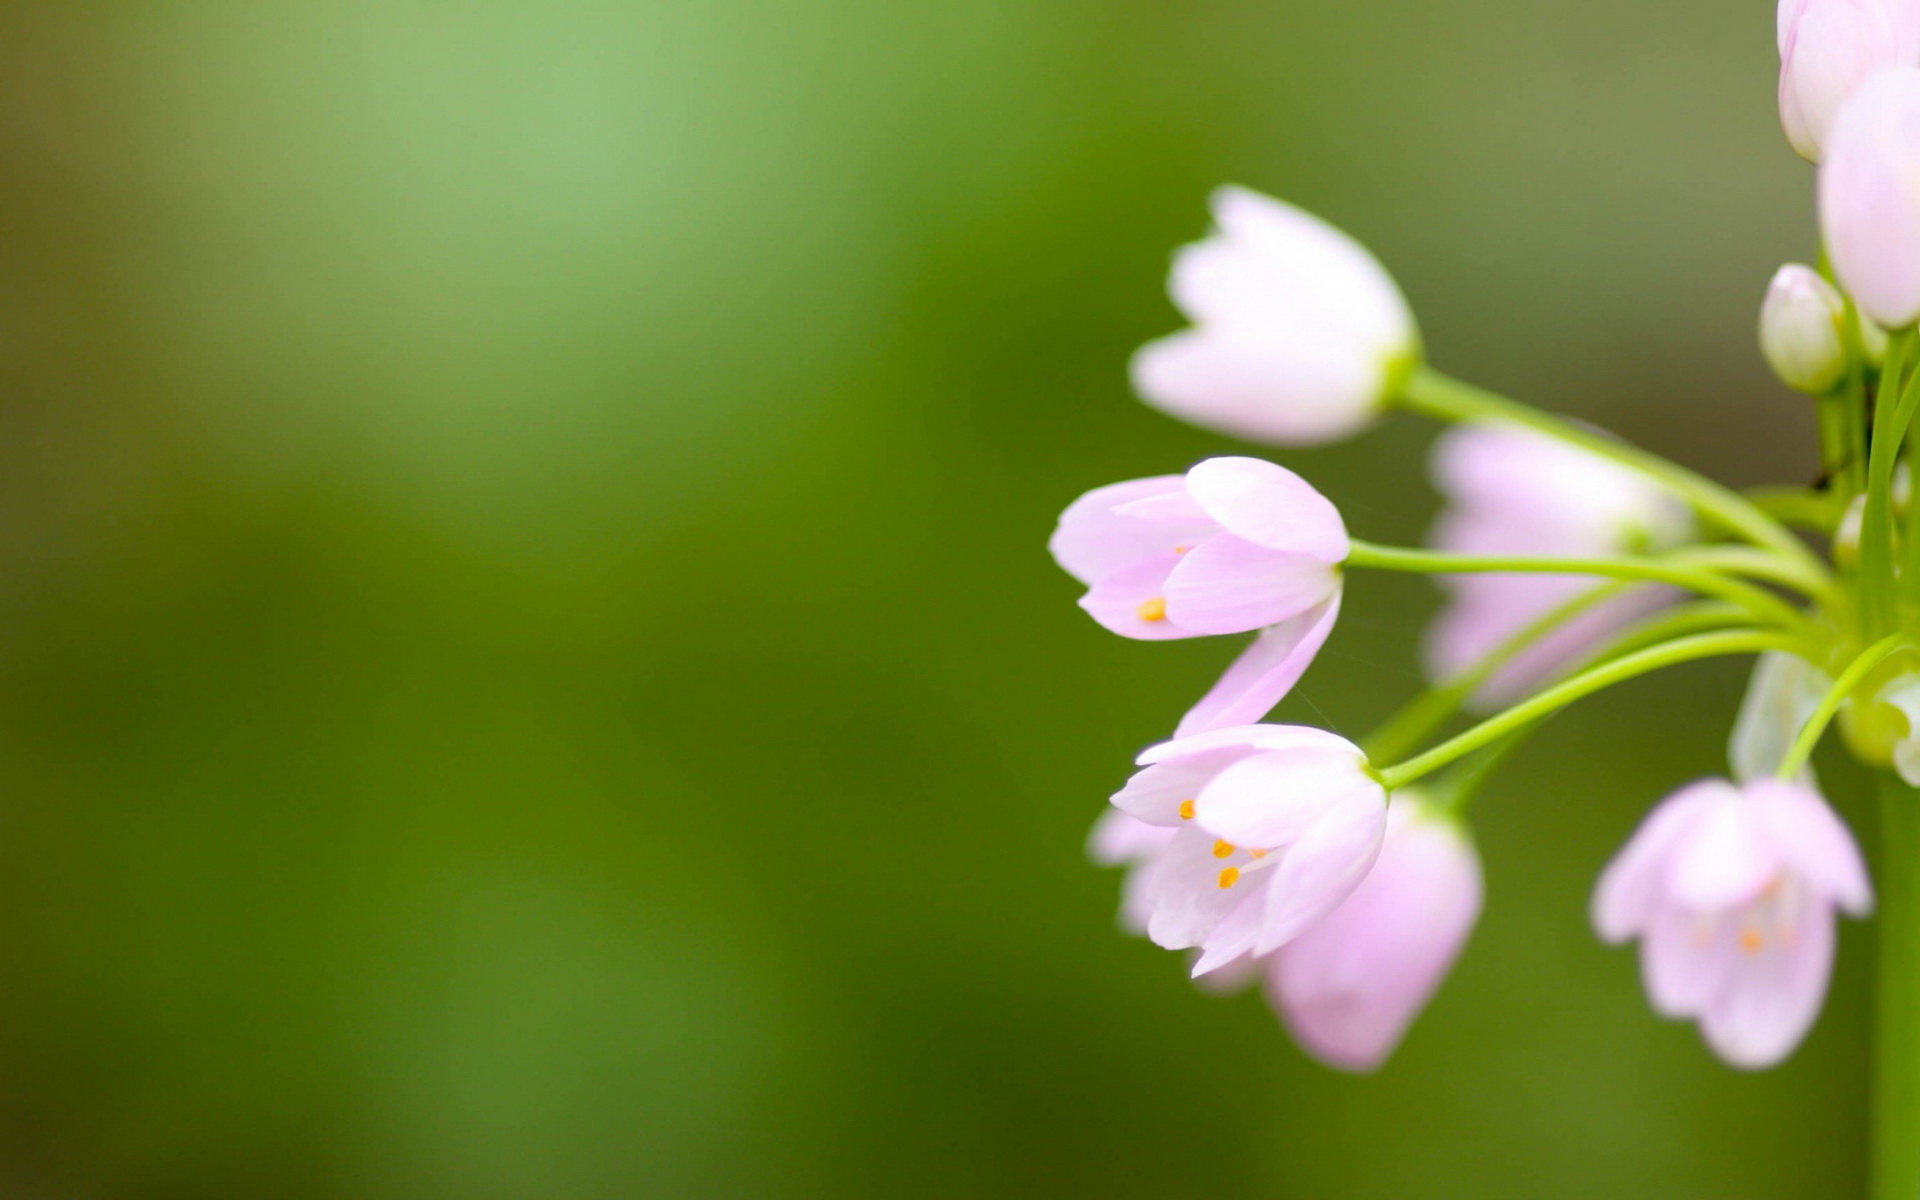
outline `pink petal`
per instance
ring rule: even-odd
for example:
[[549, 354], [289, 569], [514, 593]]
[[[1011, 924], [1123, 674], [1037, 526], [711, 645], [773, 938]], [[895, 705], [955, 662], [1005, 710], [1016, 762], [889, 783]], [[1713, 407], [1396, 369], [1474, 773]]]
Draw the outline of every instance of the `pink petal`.
[[1113, 795], [1110, 802], [1118, 810], [1153, 826], [1176, 827], [1185, 822], [1180, 810], [1187, 801], [1195, 801], [1201, 791], [1220, 773], [1235, 763], [1259, 752], [1248, 746], [1228, 745], [1145, 767], [1131, 777], [1121, 791]]
[[1171, 827], [1144, 822], [1122, 811], [1110, 809], [1101, 815], [1090, 832], [1087, 844], [1088, 857], [1097, 864], [1110, 867], [1124, 865], [1155, 857], [1175, 834]]
[[1819, 1014], [1830, 976], [1834, 949], [1834, 916], [1831, 908], [1821, 903], [1803, 916], [1791, 946], [1771, 946], [1758, 953], [1737, 954], [1734, 968], [1722, 989], [1700, 1014], [1701, 1031], [1712, 1048], [1726, 1063], [1744, 1069], [1760, 1069], [1781, 1062], [1801, 1041]]
[[1679, 1018], [1696, 1016], [1720, 991], [1733, 964], [1732, 937], [1723, 920], [1670, 907], [1660, 911], [1645, 929], [1641, 944], [1642, 979], [1652, 1008], [1663, 1017]]
[[1452, 826], [1408, 814], [1409, 799], [1395, 796], [1380, 857], [1353, 894], [1333, 912], [1272, 955], [1268, 997], [1297, 1041], [1320, 1061], [1350, 1071], [1371, 1071], [1386, 1060], [1451, 968], [1478, 917], [1483, 893], [1479, 863], [1470, 843]]
[[1184, 949], [1200, 945], [1219, 923], [1239, 905], [1259, 898], [1256, 883], [1263, 881], [1264, 872], [1231, 887], [1217, 886], [1222, 867], [1213, 852], [1215, 836], [1192, 826], [1180, 829], [1155, 863], [1144, 890], [1152, 909], [1147, 932], [1154, 943], [1168, 949]]
[[1646, 929], [1665, 899], [1669, 862], [1677, 845], [1685, 839], [1718, 793], [1715, 781], [1704, 781], [1675, 792], [1653, 809], [1602, 873], [1592, 901], [1591, 915], [1596, 931], [1604, 941], [1620, 943]]
[[1301, 836], [1285, 849], [1281, 863], [1272, 869], [1259, 936], [1253, 947], [1255, 954], [1269, 953], [1305, 932], [1345, 901], [1366, 877], [1380, 850], [1386, 826], [1386, 794], [1376, 784], [1370, 792], [1356, 788], [1339, 797]]
[[1263, 631], [1250, 647], [1240, 655], [1211, 690], [1182, 719], [1174, 736], [1183, 737], [1217, 727], [1241, 725], [1261, 718], [1287, 694], [1308, 668], [1334, 627], [1341, 603], [1338, 591], [1330, 599], [1300, 615]]
[[1257, 749], [1285, 749], [1297, 746], [1317, 747], [1344, 746], [1358, 753], [1357, 747], [1333, 734], [1313, 727], [1292, 725], [1251, 724], [1243, 726], [1221, 728], [1190, 736], [1184, 736], [1150, 746], [1137, 757], [1136, 763], [1142, 766], [1176, 759], [1230, 746], [1241, 746]]
[[1777, 855], [1819, 896], [1858, 916], [1868, 914], [1874, 901], [1865, 863], [1850, 832], [1823, 799], [1802, 785], [1764, 778], [1747, 785], [1746, 795], [1752, 818]]
[[1152, 613], [1156, 604], [1163, 613], [1170, 611], [1166, 593], [1170, 573], [1182, 560], [1180, 555], [1169, 553], [1107, 575], [1077, 601], [1102, 626], [1120, 635], [1141, 640], [1166, 640], [1200, 636], [1198, 632], [1181, 626], [1167, 614], [1151, 621], [1146, 614]]
[[1085, 493], [1063, 512], [1049, 542], [1049, 550], [1062, 568], [1089, 587], [1116, 571], [1172, 552], [1175, 546], [1190, 544], [1212, 530], [1212, 523], [1196, 510], [1189, 520], [1198, 519], [1203, 525], [1188, 541], [1158, 523], [1114, 512], [1131, 502], [1167, 495], [1186, 496], [1183, 477], [1163, 476], [1114, 484]]
[[1200, 544], [1179, 559], [1165, 580], [1166, 620], [1184, 629], [1211, 634], [1241, 633], [1276, 624], [1303, 613], [1334, 594], [1340, 582], [1336, 568], [1306, 555], [1265, 548], [1230, 534], [1220, 534]]
[[1345, 560], [1349, 543], [1341, 517], [1332, 503], [1296, 474], [1270, 462], [1248, 457], [1216, 457], [1204, 461], [1192, 468], [1186, 476], [1187, 489], [1195, 504], [1222, 527], [1256, 545], [1308, 555], [1330, 564]]
[[1297, 341], [1257, 340], [1194, 328], [1143, 345], [1132, 358], [1131, 375], [1135, 391], [1148, 403], [1172, 416], [1234, 436], [1286, 445], [1310, 445], [1339, 439], [1360, 431], [1379, 415], [1386, 363]]
[[1701, 814], [1674, 848], [1667, 867], [1667, 894], [1677, 905], [1698, 912], [1715, 912], [1743, 905], [1754, 899], [1774, 881], [1783, 863], [1779, 853], [1763, 832], [1743, 792], [1724, 781], [1711, 781], [1697, 786], [1712, 789], [1711, 799], [1702, 805]]
[[1225, 769], [1202, 790], [1195, 803], [1195, 822], [1219, 838], [1238, 845], [1265, 848], [1287, 845], [1302, 836], [1329, 808], [1358, 795], [1385, 813], [1385, 795], [1379, 784], [1364, 772], [1364, 758], [1349, 744], [1335, 737], [1330, 744], [1266, 751], [1244, 759]]

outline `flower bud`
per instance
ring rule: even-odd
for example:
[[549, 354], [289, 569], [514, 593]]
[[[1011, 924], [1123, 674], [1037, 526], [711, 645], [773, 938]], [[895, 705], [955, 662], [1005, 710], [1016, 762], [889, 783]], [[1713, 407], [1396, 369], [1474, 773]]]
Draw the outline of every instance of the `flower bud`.
[[1830, 391], [1844, 376], [1848, 359], [1841, 331], [1845, 303], [1836, 291], [1808, 266], [1788, 263], [1774, 275], [1762, 305], [1759, 327], [1759, 342], [1762, 354], [1780, 379], [1794, 389], [1816, 396]]
[[1898, 67], [1875, 74], [1843, 108], [1834, 123], [1818, 182], [1821, 227], [1838, 279], [1865, 315], [1890, 330], [1906, 329], [1920, 317], [1920, 68]]
[[1862, 533], [1865, 502], [1865, 494], [1855, 496], [1846, 509], [1833, 535], [1832, 554], [1837, 565], [1850, 569], [1858, 564], [1860, 541]]
[[1780, 0], [1777, 13], [1777, 30], [1781, 64], [1778, 98], [1782, 125], [1793, 148], [1810, 162], [1821, 162], [1836, 115], [1854, 93], [1872, 74], [1890, 67], [1920, 63], [1920, 7], [1911, 0]]

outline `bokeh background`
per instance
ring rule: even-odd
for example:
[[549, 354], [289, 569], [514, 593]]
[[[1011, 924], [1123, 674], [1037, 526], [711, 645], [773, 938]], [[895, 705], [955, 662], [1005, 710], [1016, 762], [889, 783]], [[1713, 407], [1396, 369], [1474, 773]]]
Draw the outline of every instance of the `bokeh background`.
[[[1833, 1197], [1861, 1177], [1865, 939], [1849, 927], [1827, 1014], [1787, 1066], [1740, 1076], [1644, 1006], [1631, 954], [1597, 946], [1584, 920], [1591, 878], [1652, 799], [1718, 764], [1743, 667], [1703, 664], [1620, 690], [1551, 725], [1477, 805], [1490, 908], [1456, 975], [1381, 1075], [1356, 1081], [1308, 1063], [1255, 998], [1197, 995], [1175, 958], [1113, 931], [1117, 878], [1083, 862], [1081, 839], [1138, 747], [1159, 737], [1233, 652], [1219, 643], [1128, 644], [1091, 625], [1042, 548], [1056, 511], [1091, 485], [1177, 469], [1231, 444], [1164, 419], [1128, 397], [1127, 353], [1178, 323], [1161, 290], [1169, 250], [1202, 232], [1207, 190], [1230, 179], [1290, 197], [1351, 229], [1392, 265], [1445, 369], [1595, 420], [1739, 484], [1811, 476], [1810, 420], [1753, 351], [1754, 311], [1773, 266], [1811, 253], [1810, 176], [1776, 128], [1772, 7], [1752, 0], [749, 0], [7, 2], [0, 6], [0, 1194], [8, 1198], [1095, 1197]], [[1412, 693], [1425, 582], [1364, 577], [1334, 642], [1282, 715], [1360, 734]], [[1417, 539], [1434, 505], [1421, 471], [1430, 429], [1402, 417], [1352, 445], [1276, 455], [1320, 483], [1368, 538]], [[1824, 766], [1841, 808], [1871, 837], [1846, 766]]]

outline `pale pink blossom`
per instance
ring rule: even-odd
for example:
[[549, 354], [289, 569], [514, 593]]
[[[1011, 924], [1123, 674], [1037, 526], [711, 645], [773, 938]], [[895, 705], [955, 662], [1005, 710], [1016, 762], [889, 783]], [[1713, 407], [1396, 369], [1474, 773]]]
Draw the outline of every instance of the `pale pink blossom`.
[[1818, 179], [1819, 212], [1823, 235], [1836, 275], [1863, 313], [1890, 330], [1904, 329], [1920, 318], [1920, 70], [1908, 65], [1879, 72], [1862, 85], [1835, 119]]
[[1363, 428], [1384, 408], [1397, 373], [1410, 369], [1418, 354], [1418, 335], [1405, 299], [1376, 259], [1343, 232], [1290, 205], [1240, 187], [1222, 187], [1210, 203], [1217, 226], [1211, 236], [1177, 253], [1168, 290], [1193, 327], [1143, 346], [1132, 361], [1134, 387], [1147, 402], [1180, 419], [1236, 436], [1285, 444], [1311, 444], [1342, 438]]
[[1836, 907], [1859, 917], [1872, 908], [1868, 875], [1850, 833], [1817, 793], [1799, 784], [1764, 778], [1743, 784], [1711, 779], [1685, 787], [1658, 805], [1606, 869], [1593, 896], [1593, 922], [1602, 939], [1613, 944], [1639, 937], [1644, 983], [1653, 1008], [1664, 1017], [1694, 1019], [1712, 1050], [1733, 1066], [1752, 1069], [1773, 1065], [1791, 1053], [1817, 1017], [1831, 972]]
[[1820, 162], [1835, 118], [1852, 95], [1875, 73], [1895, 66], [1920, 64], [1920, 0], [1780, 0], [1777, 11], [1777, 38], [1781, 64], [1778, 94], [1781, 123], [1793, 148], [1810, 162]]
[[1073, 503], [1062, 516], [1049, 546], [1060, 565], [1089, 587], [1079, 604], [1107, 629], [1137, 639], [1166, 639], [1262, 631], [1256, 639], [1181, 723], [1176, 736], [1258, 721], [1298, 681], [1330, 633], [1339, 610], [1341, 564], [1348, 552], [1348, 538], [1336, 508], [1297, 475], [1273, 464], [1252, 458], [1226, 457], [1205, 460], [1184, 475], [1135, 480], [1094, 490]]
[[[1632, 471], [1556, 439], [1512, 427], [1470, 424], [1453, 427], [1435, 443], [1432, 461], [1433, 482], [1448, 502], [1428, 538], [1436, 548], [1465, 554], [1592, 557], [1666, 548], [1684, 542], [1692, 532], [1691, 516], [1682, 504]], [[1428, 631], [1424, 653], [1430, 674], [1444, 680], [1469, 669], [1541, 618], [1602, 581], [1578, 575], [1489, 573], [1446, 576], [1439, 581], [1450, 597]], [[1476, 707], [1498, 706], [1527, 692], [1624, 626], [1667, 602], [1674, 593], [1662, 587], [1642, 587], [1595, 605], [1532, 643], [1493, 675], [1472, 699]]]
[[1268, 954], [1311, 928], [1358, 886], [1379, 851], [1386, 823], [1386, 795], [1358, 747], [1328, 732], [1298, 726], [1254, 725], [1218, 730], [1157, 745], [1139, 756], [1140, 769], [1111, 803], [1134, 821], [1165, 831], [1163, 844], [1138, 827], [1109, 819], [1096, 829], [1092, 850], [1109, 862], [1134, 862], [1122, 921], [1167, 949], [1198, 949], [1193, 975], [1205, 975], [1244, 957]]
[[1301, 1047], [1328, 1065], [1352, 1071], [1372, 1071], [1386, 1060], [1451, 968], [1478, 918], [1483, 897], [1479, 857], [1460, 824], [1437, 813], [1415, 792], [1394, 794], [1380, 856], [1357, 889], [1328, 916], [1279, 949], [1268, 960], [1267, 989], [1270, 1002]]

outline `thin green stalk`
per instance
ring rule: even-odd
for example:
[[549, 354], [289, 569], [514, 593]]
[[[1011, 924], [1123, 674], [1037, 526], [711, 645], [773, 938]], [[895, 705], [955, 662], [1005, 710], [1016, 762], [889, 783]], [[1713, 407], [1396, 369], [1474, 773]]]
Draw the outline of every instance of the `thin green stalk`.
[[1800, 631], [1810, 630], [1810, 624], [1802, 614], [1770, 592], [1708, 570], [1681, 565], [1672, 561], [1624, 557], [1606, 558], [1470, 555], [1384, 546], [1352, 540], [1346, 566], [1436, 574], [1479, 573], [1549, 573], [1664, 582], [1737, 604], [1764, 621]]
[[1536, 409], [1422, 366], [1412, 373], [1399, 398], [1403, 406], [1439, 419], [1493, 421], [1522, 426], [1577, 446], [1635, 470], [1683, 500], [1708, 521], [1754, 543], [1789, 556], [1819, 562], [1809, 548], [1786, 527], [1737, 492], [1656, 455], [1589, 430], [1560, 417]]
[[1671, 665], [1709, 657], [1797, 649], [1797, 642], [1780, 634], [1755, 631], [1736, 631], [1703, 634], [1675, 640], [1606, 662], [1547, 689], [1418, 756], [1376, 773], [1382, 784], [1390, 790], [1401, 787], [1536, 720], [1607, 687]]
[[1636, 586], [1632, 581], [1612, 581], [1597, 586], [1552, 609], [1516, 632], [1477, 662], [1422, 693], [1369, 736], [1362, 744], [1370, 759], [1393, 759], [1405, 755], [1459, 710], [1469, 697], [1512, 659], [1559, 626], [1600, 603]]
[[1890, 771], [1880, 775], [1878, 894], [1872, 1101], [1872, 1200], [1911, 1200], [1920, 1194], [1920, 794]]
[[1804, 766], [1829, 723], [1845, 701], [1874, 668], [1909, 644], [1904, 632], [1887, 636], [1860, 653], [1839, 676], [1804, 723], [1778, 767], [1777, 774], [1780, 779], [1792, 779]]
[[1749, 618], [1743, 609], [1715, 601], [1696, 601], [1658, 614], [1626, 630], [1587, 665], [1592, 666], [1684, 635], [1745, 625]]
[[[1830, 465], [1827, 469], [1828, 490], [1824, 491], [1795, 486], [1758, 487], [1746, 489], [1743, 494], [1757, 506], [1788, 526], [1827, 536], [1833, 533], [1842, 515], [1835, 499], [1840, 496], [1842, 470]], [[1842, 403], [1839, 397], [1822, 398], [1823, 413], [1826, 405]]]
[[1892, 480], [1915, 404], [1920, 402], [1920, 389], [1900, 386], [1899, 364], [1905, 360], [1913, 334], [1905, 333], [1895, 336], [1874, 408], [1865, 501], [1860, 540], [1860, 596], [1862, 623], [1870, 636], [1891, 628], [1895, 622], [1893, 602], [1896, 597], [1891, 489]]

